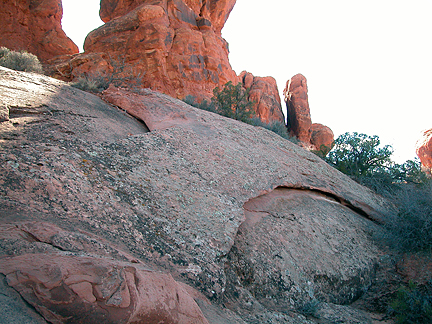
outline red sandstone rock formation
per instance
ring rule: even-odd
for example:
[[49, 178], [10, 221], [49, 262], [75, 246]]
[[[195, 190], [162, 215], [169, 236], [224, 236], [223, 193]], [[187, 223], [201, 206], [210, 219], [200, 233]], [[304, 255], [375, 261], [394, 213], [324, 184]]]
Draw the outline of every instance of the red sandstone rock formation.
[[[56, 66], [57, 75], [75, 78], [83, 73], [108, 72], [113, 71], [115, 64], [124, 65], [142, 78], [142, 86], [165, 93], [177, 98], [183, 98], [187, 95], [193, 95], [199, 99], [210, 98], [215, 87], [222, 86], [229, 81], [235, 83], [239, 81], [228, 60], [228, 47], [226, 42], [221, 36], [221, 30], [235, 3], [235, 0], [203, 1], [194, 0], [154, 1], [127, 1], [103, 0], [101, 4], [100, 16], [106, 24], [88, 34], [84, 46], [85, 54], [75, 57], [70, 63]], [[68, 75], [71, 69], [73, 74]], [[92, 55], [91, 60], [87, 55]]]
[[315, 150], [319, 150], [323, 149], [327, 151], [324, 153], [327, 153], [333, 147], [334, 143], [334, 134], [332, 130], [328, 127], [324, 125], [317, 123], [313, 123], [311, 126], [311, 134], [310, 143], [317, 149]]
[[19, 1], [2, 1], [0, 13], [0, 46], [4, 46], [13, 50], [25, 50], [38, 56], [39, 59], [44, 62], [58, 55], [78, 53], [78, 48], [65, 34], [61, 27], [61, 20], [63, 12], [61, 0], [23, 0]]
[[306, 78], [302, 74], [297, 74], [287, 81], [284, 91], [285, 102], [287, 109], [287, 128], [291, 135], [297, 137], [301, 142], [305, 148], [316, 150], [320, 150], [322, 145], [330, 147], [333, 145], [334, 135], [329, 127], [319, 124], [312, 124], [310, 110], [308, 100], [308, 91]]
[[306, 78], [302, 74], [297, 74], [288, 81], [284, 90], [285, 101], [287, 108], [287, 127], [290, 134], [297, 137], [302, 143], [309, 143], [311, 134], [310, 128], [312, 124], [308, 99], [308, 91]]
[[280, 97], [276, 81], [273, 77], [254, 77], [250, 72], [243, 71], [239, 76], [245, 88], [250, 89], [249, 96], [249, 100], [256, 102], [255, 110], [258, 117], [265, 123], [278, 122], [285, 123], [285, 118], [282, 110]]
[[430, 174], [431, 174], [432, 166], [432, 129], [429, 129], [424, 131], [421, 138], [417, 141], [416, 146], [416, 152], [425, 170], [426, 171]]

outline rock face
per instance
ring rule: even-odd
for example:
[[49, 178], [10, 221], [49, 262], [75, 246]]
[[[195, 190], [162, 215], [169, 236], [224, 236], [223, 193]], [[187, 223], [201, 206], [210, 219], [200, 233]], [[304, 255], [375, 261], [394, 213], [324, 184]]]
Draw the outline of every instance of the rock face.
[[61, 0], [25, 0], [23, 1], [3, 1], [0, 13], [0, 46], [4, 46], [13, 50], [25, 50], [38, 56], [39, 59], [44, 62], [58, 55], [71, 54], [79, 53], [78, 48], [66, 35], [61, 27], [61, 20], [63, 12]]
[[303, 144], [307, 148], [314, 150], [320, 150], [322, 144], [331, 148], [333, 144], [334, 138], [333, 132], [326, 126], [319, 124], [312, 124], [308, 98], [307, 80], [303, 75], [297, 74], [287, 81], [284, 91], [285, 102], [287, 109], [287, 128], [291, 135], [297, 137]]
[[386, 204], [382, 199], [329, 166], [318, 157], [269, 131], [191, 107], [180, 101], [148, 89], [132, 92], [123, 89], [111, 88], [103, 94], [109, 104], [94, 96], [47, 77], [0, 68], [0, 106], [4, 107], [9, 119], [0, 123], [0, 214], [0, 272], [6, 277], [7, 285], [15, 290], [47, 321], [62, 323], [70, 316], [78, 323], [101, 321], [102, 308], [109, 323], [257, 323], [268, 322], [289, 323], [312, 323], [298, 311], [314, 299], [322, 302], [322, 314], [341, 307], [351, 314], [358, 311], [350, 304], [360, 298], [374, 277], [379, 251], [371, 236], [379, 230]]
[[212, 91], [217, 86], [222, 86], [230, 80], [235, 84], [239, 81], [228, 60], [228, 45], [221, 35], [221, 30], [235, 3], [235, 0], [218, 0], [204, 1], [198, 0], [148, 1], [124, 1], [102, 0], [100, 14], [102, 19], [106, 24], [88, 34], [84, 46], [85, 54], [73, 58], [69, 63], [56, 66], [57, 76], [71, 78], [84, 74], [119, 72], [119, 66], [126, 67], [121, 73], [128, 74], [133, 70], [134, 75], [142, 81], [142, 86], [150, 88], [178, 98], [183, 98], [190, 94], [200, 99], [212, 97]]
[[147, 268], [132, 257], [116, 250], [105, 243], [78, 232], [68, 232], [49, 223], [33, 222], [20, 222], [0, 226], [0, 235], [3, 242], [2, 264], [0, 270], [6, 277], [7, 284], [13, 288], [48, 321], [52, 323], [65, 323], [72, 317], [75, 323], [158, 323], [162, 321], [172, 323], [208, 323], [197, 304], [184, 288], [170, 276]]
[[416, 151], [417, 155], [419, 158], [425, 171], [426, 171], [430, 174], [431, 174], [432, 166], [432, 129], [423, 132], [422, 137], [417, 141], [416, 146]]
[[250, 72], [243, 71], [239, 76], [242, 82], [244, 88], [249, 89], [249, 101], [256, 101], [256, 109], [255, 107], [256, 116], [260, 118], [264, 123], [279, 122], [285, 124], [285, 118], [282, 110], [280, 97], [276, 81], [273, 77], [254, 77]]

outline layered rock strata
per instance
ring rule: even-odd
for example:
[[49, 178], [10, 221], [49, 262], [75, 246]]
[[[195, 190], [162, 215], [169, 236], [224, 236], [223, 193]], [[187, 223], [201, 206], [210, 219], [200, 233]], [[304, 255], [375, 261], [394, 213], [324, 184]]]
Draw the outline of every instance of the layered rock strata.
[[0, 13], [0, 45], [13, 50], [25, 50], [34, 54], [43, 62], [47, 61], [58, 55], [73, 54], [78, 53], [78, 47], [66, 35], [62, 29], [61, 22], [63, 12], [61, 0], [25, 0], [21, 1], [2, 1]]
[[312, 122], [308, 98], [307, 80], [303, 75], [297, 74], [287, 81], [284, 91], [284, 97], [287, 109], [287, 128], [291, 135], [297, 137], [306, 148], [319, 151], [324, 147], [331, 148], [334, 140], [334, 135], [330, 128], [321, 124], [313, 124]]

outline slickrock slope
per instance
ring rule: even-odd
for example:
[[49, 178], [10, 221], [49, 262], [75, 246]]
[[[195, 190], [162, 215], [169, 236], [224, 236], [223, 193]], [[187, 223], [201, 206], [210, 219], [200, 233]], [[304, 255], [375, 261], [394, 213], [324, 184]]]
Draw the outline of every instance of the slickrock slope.
[[44, 62], [58, 55], [71, 54], [78, 53], [78, 47], [66, 35], [62, 29], [61, 24], [61, 20], [63, 12], [61, 0], [26, 0], [22, 1], [2, 1], [0, 13], [0, 46], [4, 46], [13, 50], [25, 50], [38, 56], [40, 60]]
[[207, 1], [189, 0], [155, 1], [151, 0], [127, 1], [102, 0], [100, 14], [102, 19], [106, 24], [88, 34], [84, 46], [85, 53], [74, 57], [71, 61], [56, 66], [58, 77], [75, 77], [83, 74], [102, 73], [115, 70], [115, 66], [125, 66], [125, 74], [132, 73], [137, 77], [142, 78], [143, 86], [156, 90], [177, 98], [183, 98], [190, 94], [200, 99], [212, 97], [212, 91], [217, 86], [222, 86], [230, 80], [236, 85], [239, 81], [228, 60], [228, 45], [221, 35], [221, 30], [235, 3], [235, 0], [213, 0]]
[[431, 174], [432, 166], [432, 129], [431, 129], [424, 131], [421, 138], [417, 141], [416, 146], [416, 152], [425, 170], [430, 174]]
[[282, 109], [280, 97], [276, 81], [273, 77], [255, 77], [250, 72], [243, 71], [239, 76], [242, 82], [244, 88], [249, 89], [249, 100], [257, 102], [256, 103], [255, 111], [257, 116], [265, 123], [278, 122], [285, 124], [285, 118]]
[[297, 74], [287, 81], [284, 91], [285, 101], [287, 109], [287, 127], [292, 136], [296, 136], [307, 149], [320, 150], [322, 145], [331, 149], [334, 139], [334, 135], [330, 128], [321, 124], [312, 124], [308, 98], [307, 80], [303, 75]]
[[379, 197], [329, 166], [316, 156], [269, 131], [191, 107], [180, 101], [148, 89], [132, 92], [111, 87], [104, 95], [105, 99], [136, 116], [140, 121], [96, 97], [44, 76], [22, 73], [0, 68], [0, 105], [7, 116], [0, 124], [0, 214], [0, 271], [6, 278], [7, 285], [14, 289], [48, 321], [62, 323], [71, 315], [76, 323], [96, 321], [111, 323], [150, 323], [162, 321], [176, 323], [312, 323], [297, 311], [315, 299], [321, 300], [322, 319], [329, 318], [342, 309], [364, 323], [370, 322], [367, 316], [349, 305], [361, 296], [373, 280], [380, 252], [371, 237], [379, 228], [385, 204]]

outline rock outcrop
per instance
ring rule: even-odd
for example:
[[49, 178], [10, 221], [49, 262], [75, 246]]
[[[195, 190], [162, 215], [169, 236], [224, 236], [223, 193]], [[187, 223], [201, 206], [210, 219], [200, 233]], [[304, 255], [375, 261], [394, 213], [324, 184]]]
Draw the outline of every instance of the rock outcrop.
[[229, 81], [236, 83], [240, 81], [228, 62], [228, 44], [221, 36], [221, 30], [235, 3], [235, 0], [187, 1], [182, 0], [168, 1], [125, 1], [102, 0], [100, 15], [105, 24], [88, 35], [84, 44], [85, 53], [55, 67], [55, 75], [62, 78], [70, 79], [84, 74], [111, 73], [130, 74], [132, 70], [135, 77], [140, 79], [142, 86], [156, 90], [177, 98], [183, 98], [191, 94], [199, 99], [212, 97], [212, 91], [217, 86], [222, 86]]
[[284, 91], [285, 102], [287, 109], [287, 127], [290, 134], [298, 138], [305, 148], [318, 151], [322, 149], [322, 144], [331, 149], [334, 139], [334, 135], [330, 128], [321, 124], [313, 124], [312, 122], [308, 98], [307, 80], [303, 75], [297, 74], [287, 81]]
[[317, 123], [313, 123], [310, 129], [311, 133], [310, 142], [316, 149], [317, 150], [323, 150], [321, 149], [327, 150], [327, 154], [333, 146], [334, 144], [334, 134], [332, 130], [327, 126]]
[[61, 24], [61, 20], [63, 12], [61, 0], [26, 0], [22, 1], [2, 1], [2, 7], [0, 13], [0, 45], [13, 50], [25, 50], [34, 54], [43, 62], [47, 61], [58, 55], [73, 54], [78, 53], [78, 47], [66, 35], [62, 29]]
[[384, 200], [328, 165], [315, 155], [261, 127], [256, 127], [191, 107], [180, 101], [148, 89], [133, 92], [112, 87], [102, 95], [112, 104], [52, 78], [0, 68], [0, 103], [9, 119], [0, 123], [0, 214], [0, 271], [11, 286], [47, 321], [62, 323], [66, 317], [76, 316], [76, 322], [99, 321], [101, 312], [117, 323], [148, 323], [154, 309], [159, 309], [156, 320], [177, 323], [257, 323], [276, 321], [280, 323], [313, 323], [298, 312], [314, 299], [321, 302], [323, 316], [337, 308], [352, 314], [359, 311], [350, 305], [361, 296], [373, 280], [380, 252], [371, 235], [381, 230], [382, 214], [387, 209]]
[[249, 89], [249, 100], [256, 102], [255, 110], [257, 118], [258, 117], [265, 123], [279, 122], [285, 124], [285, 118], [282, 109], [280, 97], [276, 81], [273, 77], [256, 77], [251, 73], [244, 71], [239, 75], [244, 88]]
[[417, 141], [416, 146], [416, 153], [420, 160], [423, 168], [428, 174], [432, 174], [431, 169], [432, 171], [432, 129], [429, 129], [424, 131], [421, 138]]
[[68, 232], [50, 223], [36, 222], [18, 222], [0, 226], [0, 237], [3, 243], [1, 271], [6, 277], [7, 284], [12, 287], [50, 323], [67, 323], [72, 317], [76, 323], [158, 323], [162, 322], [175, 323], [208, 323], [197, 304], [183, 285], [175, 281], [170, 275], [151, 270], [134, 258], [115, 249], [111, 246], [79, 232]]

